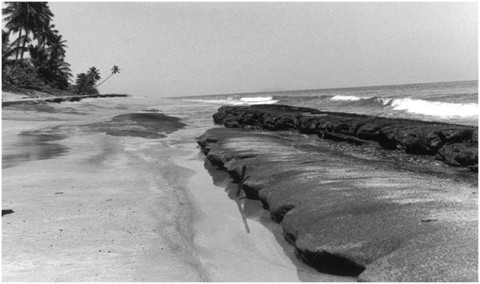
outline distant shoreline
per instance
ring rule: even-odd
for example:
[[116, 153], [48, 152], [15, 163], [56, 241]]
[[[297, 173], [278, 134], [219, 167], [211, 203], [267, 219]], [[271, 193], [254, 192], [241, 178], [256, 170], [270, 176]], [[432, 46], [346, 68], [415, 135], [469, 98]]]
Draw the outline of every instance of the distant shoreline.
[[[3, 91], [2, 93], [2, 107], [19, 104], [32, 103], [59, 103], [68, 101], [71, 102], [79, 101], [86, 98], [99, 98], [122, 97], [127, 97], [131, 95], [125, 94], [97, 94], [83, 95], [61, 96], [54, 96], [56, 95], [38, 97], [22, 98], [14, 98], [10, 97], [5, 99]], [[20, 94], [14, 94], [17, 95], [22, 95]]]

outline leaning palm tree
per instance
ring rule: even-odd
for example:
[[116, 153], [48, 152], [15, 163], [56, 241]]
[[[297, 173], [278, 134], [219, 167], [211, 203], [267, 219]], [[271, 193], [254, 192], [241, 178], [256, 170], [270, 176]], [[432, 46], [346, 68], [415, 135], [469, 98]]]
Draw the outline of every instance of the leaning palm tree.
[[113, 75], [121, 72], [120, 71], [120, 70], [118, 66], [116, 65], [114, 65], [111, 70], [112, 72], [108, 77], [97, 85], [94, 87], [97, 87], [104, 83], [106, 81]]
[[[36, 36], [41, 31], [48, 28], [53, 16], [53, 14], [49, 8], [47, 2], [7, 2], [7, 7], [2, 10], [2, 14], [5, 16], [4, 21], [6, 22], [5, 26], [9, 32], [18, 32], [18, 37], [22, 38], [22, 33], [23, 31], [28, 38], [31, 32]], [[22, 41], [22, 49], [18, 48], [17, 51], [16, 58], [18, 60], [19, 52], [22, 59], [27, 41]], [[18, 42], [18, 47], [20, 47], [20, 42]]]

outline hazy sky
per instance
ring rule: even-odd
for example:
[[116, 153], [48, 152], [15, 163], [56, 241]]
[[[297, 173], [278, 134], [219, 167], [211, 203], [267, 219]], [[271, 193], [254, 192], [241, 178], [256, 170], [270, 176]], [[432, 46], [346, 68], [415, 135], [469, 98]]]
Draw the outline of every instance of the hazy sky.
[[268, 89], [308, 89], [477, 79], [478, 58], [477, 3], [466, 3], [357, 3], [198, 3], [126, 2], [108, 3], [50, 2], [56, 26], [68, 44], [66, 60], [71, 64], [74, 75], [94, 66], [100, 69], [102, 77], [106, 77], [113, 65], [118, 65], [122, 71], [100, 87], [100, 91], [106, 93], [112, 92], [154, 96], [182, 96], [261, 91]]

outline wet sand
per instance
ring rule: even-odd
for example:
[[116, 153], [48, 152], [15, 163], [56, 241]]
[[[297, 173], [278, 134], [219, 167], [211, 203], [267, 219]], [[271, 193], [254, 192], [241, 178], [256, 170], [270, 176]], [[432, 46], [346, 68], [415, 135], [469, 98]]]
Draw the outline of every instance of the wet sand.
[[[188, 180], [187, 191], [193, 204], [192, 241], [202, 268], [209, 281], [222, 282], [294, 282], [298, 281], [323, 282], [353, 281], [353, 278], [322, 274], [298, 260], [294, 254], [293, 247], [286, 242], [283, 238], [281, 227], [270, 219], [270, 213], [263, 209], [260, 200], [235, 199], [236, 188], [224, 172], [216, 171], [212, 165], [204, 166], [204, 156], [198, 154], [198, 150], [191, 144], [183, 144], [179, 146], [190, 151], [188, 155], [174, 159], [175, 163], [183, 167], [195, 171], [194, 175]], [[211, 173], [217, 181], [213, 185]]]
[[[134, 112], [119, 104], [107, 107], [101, 112], [93, 112], [90, 101], [55, 106], [49, 111], [22, 111], [17, 109], [4, 111], [2, 136], [3, 150], [2, 209], [10, 209], [14, 211], [2, 218], [3, 243], [2, 260], [2, 280], [19, 282], [28, 281], [123, 281], [328, 281], [346, 281], [351, 279], [320, 274], [296, 260], [291, 249], [279, 234], [279, 226], [271, 222], [259, 204], [235, 203], [224, 189], [228, 180], [216, 186], [205, 168], [194, 139], [207, 129], [188, 122], [185, 128], [157, 139], [128, 136], [112, 136], [98, 131], [98, 123], [109, 121], [115, 115]], [[171, 107], [165, 110], [167, 115], [177, 114], [184, 119], [189, 111]], [[240, 214], [241, 207], [245, 218]]]

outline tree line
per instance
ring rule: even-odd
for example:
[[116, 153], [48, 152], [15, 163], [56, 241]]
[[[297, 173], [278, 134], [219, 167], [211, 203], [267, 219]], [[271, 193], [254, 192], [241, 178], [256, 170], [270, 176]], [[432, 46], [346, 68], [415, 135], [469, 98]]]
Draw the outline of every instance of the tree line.
[[[120, 69], [116, 65], [112, 67], [110, 75], [103, 81], [97, 84], [101, 78], [99, 70], [95, 67], [91, 67], [85, 73], [77, 74], [75, 82], [69, 65], [65, 60], [67, 44], [52, 22], [54, 16], [49, 7], [48, 2], [5, 2], [2, 11], [3, 19], [6, 30], [2, 30], [2, 84], [20, 87], [38, 89], [45, 87], [74, 91], [81, 94], [98, 93], [97, 87], [102, 84], [114, 74], [119, 73]], [[10, 42], [11, 37], [15, 39]]]

